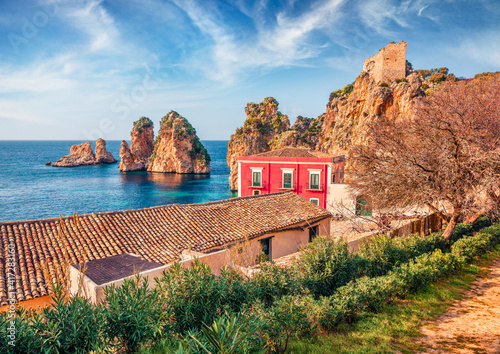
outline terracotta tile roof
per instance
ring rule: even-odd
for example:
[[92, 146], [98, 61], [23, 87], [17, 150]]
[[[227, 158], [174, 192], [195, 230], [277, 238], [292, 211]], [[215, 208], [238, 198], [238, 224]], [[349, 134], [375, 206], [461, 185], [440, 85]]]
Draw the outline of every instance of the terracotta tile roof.
[[266, 152], [254, 155], [255, 156], [280, 157], [316, 157], [316, 156], [312, 154], [308, 148], [294, 148], [288, 147], [290, 148], [285, 148]]
[[[92, 280], [95, 284], [100, 285], [127, 277], [133, 275], [137, 272], [145, 271], [161, 267], [164, 265], [158, 263], [146, 261], [140, 258], [139, 256], [125, 253], [119, 255], [98, 259], [90, 261], [85, 264], [85, 275]], [[79, 265], [72, 265], [75, 269], [80, 270], [82, 263]]]
[[279, 157], [307, 157], [312, 158], [333, 157], [333, 155], [317, 151], [311, 150], [307, 148], [298, 148], [288, 147], [284, 148], [270, 151], [254, 155], [253, 156]]
[[194, 251], [203, 252], [232, 242], [255, 237], [308, 221], [312, 222], [330, 215], [326, 210], [315, 206], [293, 192], [284, 192], [258, 196], [235, 198], [211, 203], [179, 205], [175, 204], [142, 209], [79, 215], [80, 228], [76, 227], [72, 217], [61, 218], [66, 228], [61, 245], [58, 235], [59, 219], [48, 219], [0, 223], [0, 305], [7, 304], [8, 279], [8, 257], [10, 244], [15, 246], [15, 282], [16, 300], [21, 301], [47, 295], [52, 281], [57, 282], [62, 280], [63, 249], [67, 252], [67, 264], [74, 264], [124, 253], [135, 254], [148, 261], [166, 265], [178, 259], [183, 249], [189, 248]]

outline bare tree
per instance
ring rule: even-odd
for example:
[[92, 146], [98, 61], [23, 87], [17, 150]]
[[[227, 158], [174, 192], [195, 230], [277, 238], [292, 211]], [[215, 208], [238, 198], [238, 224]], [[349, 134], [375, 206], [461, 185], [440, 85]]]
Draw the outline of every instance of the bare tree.
[[365, 143], [350, 150], [348, 171], [351, 189], [354, 193], [370, 196], [374, 209], [390, 211], [411, 207], [427, 207], [438, 215], [448, 224], [443, 236], [449, 237], [458, 221], [468, 215], [470, 221], [491, 210], [498, 210], [500, 202], [500, 76], [478, 79], [468, 82], [444, 83], [431, 96], [416, 103], [414, 113], [411, 117], [398, 120], [391, 116], [381, 117], [369, 126]]

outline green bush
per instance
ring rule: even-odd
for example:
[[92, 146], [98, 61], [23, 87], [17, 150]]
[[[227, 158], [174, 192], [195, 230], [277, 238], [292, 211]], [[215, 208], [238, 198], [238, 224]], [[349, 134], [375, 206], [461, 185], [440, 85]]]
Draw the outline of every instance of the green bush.
[[389, 84], [385, 82], [380, 82], [379, 85], [381, 87], [389, 87]]
[[322, 236], [316, 238], [304, 248], [301, 256], [295, 265], [298, 280], [317, 298], [320, 296], [329, 296], [333, 294], [337, 288], [348, 283], [348, 282], [357, 277], [363, 260], [359, 256], [354, 254], [349, 251], [347, 242], [342, 241], [336, 242], [332, 239]]
[[248, 282], [249, 290], [252, 295], [252, 299], [261, 301], [268, 307], [272, 305], [277, 300], [284, 296], [295, 294], [300, 292], [300, 285], [298, 282], [291, 269], [287, 268], [283, 269], [279, 267], [273, 262], [265, 262], [260, 264], [261, 270], [257, 273]]
[[125, 279], [122, 285], [117, 288], [114, 284], [105, 288], [105, 293], [107, 305], [106, 314], [106, 332], [110, 340], [116, 338], [127, 353], [134, 353], [142, 344], [153, 342], [159, 338], [165, 325], [165, 315], [166, 313], [160, 304], [158, 290], [148, 288], [148, 279], [137, 275], [136, 277]]
[[309, 320], [310, 314], [310, 307], [314, 304], [314, 300], [310, 297], [304, 297], [287, 295], [278, 300], [269, 308], [260, 307], [258, 314], [260, 318], [264, 319], [264, 325], [262, 329], [263, 335], [269, 347], [272, 352], [285, 352], [288, 346], [289, 341], [291, 337], [301, 338], [311, 336], [317, 332], [317, 325]]
[[156, 289], [158, 290], [161, 302], [169, 312], [169, 316], [174, 320], [171, 324], [173, 330], [178, 333], [184, 333], [190, 329], [195, 328], [200, 329], [203, 323], [212, 323], [216, 317], [220, 314], [221, 302], [216, 276], [211, 271], [210, 267], [195, 259], [192, 268], [184, 268], [178, 263], [174, 265], [162, 274], [161, 278], [156, 279]]
[[189, 339], [187, 345], [179, 347], [178, 353], [197, 353], [201, 352], [206, 353], [235, 354], [240, 353], [266, 353], [266, 344], [261, 342], [256, 348], [254, 345], [254, 337], [260, 328], [240, 314], [230, 314], [226, 313], [217, 319], [209, 326], [206, 325], [199, 330], [189, 334]]
[[478, 233], [471, 237], [465, 237], [456, 241], [451, 248], [451, 253], [459, 258], [463, 263], [469, 263], [473, 259], [478, 256], [485, 254], [491, 247], [491, 243], [492, 235], [484, 233]]
[[438, 248], [442, 249], [444, 245], [441, 233], [434, 233], [428, 236], [420, 236], [416, 234], [392, 239], [385, 235], [379, 235], [363, 242], [359, 251], [359, 255], [367, 261], [363, 263], [365, 268], [362, 273], [371, 277], [384, 275], [394, 267], [407, 262], [411, 259], [416, 257], [422, 254], [430, 252]]
[[[42, 352], [45, 338], [42, 337], [44, 322], [43, 324], [43, 318], [40, 314], [29, 312], [22, 308], [16, 310], [14, 320], [15, 322], [13, 326], [10, 322], [13, 317], [9, 317], [7, 312], [0, 313], [0, 332], [5, 344], [0, 347], [0, 353], [4, 354], [5, 353], [36, 354]], [[15, 333], [11, 334], [10, 330], [11, 326], [15, 329]], [[12, 346], [9, 342], [13, 344]]]

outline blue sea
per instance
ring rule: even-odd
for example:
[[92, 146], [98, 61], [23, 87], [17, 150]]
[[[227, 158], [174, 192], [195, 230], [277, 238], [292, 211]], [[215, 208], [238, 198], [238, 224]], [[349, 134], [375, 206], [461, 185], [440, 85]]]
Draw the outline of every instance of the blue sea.
[[[96, 212], [134, 209], [176, 203], [182, 204], [206, 202], [232, 198], [228, 180], [230, 170], [226, 164], [227, 141], [202, 141], [211, 156], [211, 175], [193, 175], [166, 173], [130, 172], [123, 173], [118, 170], [118, 163], [109, 165], [82, 166], [69, 168], [61, 168], [44, 165], [49, 161], [54, 162], [69, 152], [71, 145], [80, 143], [83, 141], [0, 141], [0, 222], [5, 221], [25, 220], [63, 216]], [[121, 141], [107, 141], [107, 148], [118, 161]], [[91, 145], [95, 150], [95, 142]]]

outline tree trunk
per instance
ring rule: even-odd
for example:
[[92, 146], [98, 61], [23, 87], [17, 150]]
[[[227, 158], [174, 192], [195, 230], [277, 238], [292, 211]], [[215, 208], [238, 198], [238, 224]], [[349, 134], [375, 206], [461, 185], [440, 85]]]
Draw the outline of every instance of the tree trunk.
[[482, 210], [483, 211], [479, 211], [472, 215], [468, 215], [466, 220], [465, 223], [469, 224], [473, 224], [475, 221], [484, 215], [485, 215], [486, 211]]
[[449, 221], [445, 230], [443, 234], [444, 239], [446, 240], [450, 238], [455, 227], [458, 221], [460, 214], [460, 212], [455, 209], [454, 210]]

